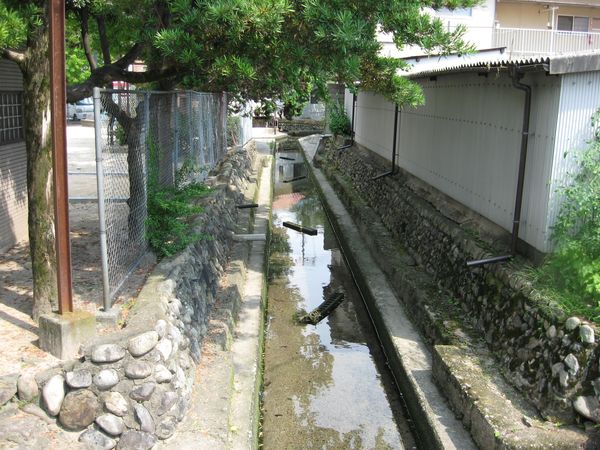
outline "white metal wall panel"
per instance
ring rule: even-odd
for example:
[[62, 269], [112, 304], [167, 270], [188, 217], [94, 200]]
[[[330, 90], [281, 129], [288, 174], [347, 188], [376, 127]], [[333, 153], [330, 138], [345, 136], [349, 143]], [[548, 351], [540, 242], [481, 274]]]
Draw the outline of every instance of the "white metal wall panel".
[[394, 105], [380, 96], [369, 92], [360, 91], [357, 96], [355, 116], [355, 138], [357, 142], [385, 158], [391, 159], [393, 137]]
[[551, 234], [551, 228], [555, 221], [560, 209], [561, 196], [557, 188], [566, 184], [577, 167], [577, 154], [587, 147], [587, 142], [592, 139], [591, 116], [600, 106], [600, 72], [588, 72], [563, 75], [558, 115], [556, 145], [554, 155], [547, 226], [547, 235]]
[[13, 62], [4, 59], [0, 59], [0, 91], [23, 91], [23, 83], [21, 74], [20, 70], [17, 65]]
[[[427, 104], [418, 108], [406, 108], [401, 114], [397, 163], [402, 167], [458, 201], [510, 231], [512, 226], [521, 135], [524, 94], [513, 87], [507, 75], [481, 77], [476, 74], [456, 74], [438, 77], [436, 81], [421, 80]], [[559, 78], [539, 74], [526, 76], [525, 82], [533, 86], [531, 126], [520, 237], [538, 249], [545, 251], [547, 207], [560, 84]], [[389, 159], [391, 155], [391, 144], [393, 128], [393, 106], [382, 97], [361, 92], [358, 97], [357, 130], [356, 141]]]
[[13, 144], [0, 147], [0, 252], [5, 250], [18, 242], [26, 239], [28, 231], [27, 219], [26, 152], [24, 142]]

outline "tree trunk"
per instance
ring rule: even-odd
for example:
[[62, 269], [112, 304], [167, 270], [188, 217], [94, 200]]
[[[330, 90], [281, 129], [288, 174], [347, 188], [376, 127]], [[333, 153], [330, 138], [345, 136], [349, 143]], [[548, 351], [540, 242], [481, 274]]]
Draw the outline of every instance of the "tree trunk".
[[50, 71], [48, 54], [49, 34], [47, 24], [42, 15], [44, 23], [36, 28], [29, 37], [29, 44], [25, 62], [22, 66], [24, 82], [24, 112], [25, 138], [27, 154], [27, 171], [29, 242], [33, 276], [33, 302], [32, 317], [36, 322], [40, 315], [51, 311], [57, 307], [56, 261], [55, 240], [52, 168], [52, 152], [50, 102]]

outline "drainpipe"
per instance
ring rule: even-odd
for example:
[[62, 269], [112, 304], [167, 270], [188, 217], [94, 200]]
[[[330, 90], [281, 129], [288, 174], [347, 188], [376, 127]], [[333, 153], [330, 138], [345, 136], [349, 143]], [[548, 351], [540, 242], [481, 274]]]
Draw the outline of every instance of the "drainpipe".
[[523, 113], [522, 133], [517, 184], [511, 241], [511, 254], [467, 262], [467, 266], [470, 267], [505, 261], [515, 257], [517, 250], [517, 244], [520, 224], [523, 195], [528, 144], [531, 104], [531, 86], [521, 83], [520, 80], [523, 76], [523, 73], [518, 71], [519, 67], [515, 65], [511, 67], [511, 74], [513, 86], [525, 93], [525, 101]]
[[353, 93], [352, 113], [351, 126], [351, 139], [350, 144], [347, 144], [343, 146], [337, 148], [337, 150], [340, 150], [352, 147], [354, 144], [354, 137], [355, 133], [354, 129], [355, 121], [355, 114], [357, 95], [356, 93]]
[[373, 181], [391, 175], [395, 173], [395, 164], [396, 154], [397, 140], [397, 136], [399, 117], [399, 109], [397, 103], [395, 106], [394, 120], [393, 141], [392, 149], [391, 166], [390, 171], [380, 174], [372, 178]]

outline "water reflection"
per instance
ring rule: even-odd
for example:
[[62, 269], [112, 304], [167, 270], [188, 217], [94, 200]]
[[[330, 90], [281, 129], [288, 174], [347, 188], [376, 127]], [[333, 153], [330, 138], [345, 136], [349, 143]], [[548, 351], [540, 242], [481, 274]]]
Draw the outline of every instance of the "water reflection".
[[[317, 195], [307, 179], [290, 183], [282, 182], [306, 174], [301, 155], [298, 151], [287, 151], [283, 154], [287, 159], [276, 158], [273, 226], [287, 241], [289, 247], [277, 245], [279, 252], [272, 252], [271, 261], [284, 259], [288, 253], [291, 264], [290, 269], [276, 273], [269, 283], [269, 321], [265, 354], [265, 376], [263, 440], [266, 449], [403, 449], [402, 441], [395, 418], [399, 414], [398, 399], [391, 389], [386, 391], [361, 326], [366, 320], [363, 312], [326, 219]], [[320, 304], [328, 293], [343, 288], [347, 299], [327, 318], [317, 325], [298, 325], [292, 318], [301, 309], [310, 311]], [[317, 236], [308, 236], [286, 228], [280, 228], [283, 221], [289, 221], [316, 228], [318, 232]]]

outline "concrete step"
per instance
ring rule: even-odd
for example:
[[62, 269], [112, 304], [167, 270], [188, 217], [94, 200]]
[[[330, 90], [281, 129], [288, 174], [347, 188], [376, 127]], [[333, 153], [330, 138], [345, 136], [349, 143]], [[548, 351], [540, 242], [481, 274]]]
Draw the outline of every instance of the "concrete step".
[[593, 448], [589, 436], [582, 430], [572, 427], [560, 427], [540, 419], [536, 411], [525, 403], [514, 389], [502, 377], [491, 356], [480, 350], [478, 355], [468, 349], [450, 345], [435, 345], [433, 353], [433, 376], [436, 383], [447, 399], [452, 409], [481, 449], [489, 450], [512, 449], [560, 449]]

